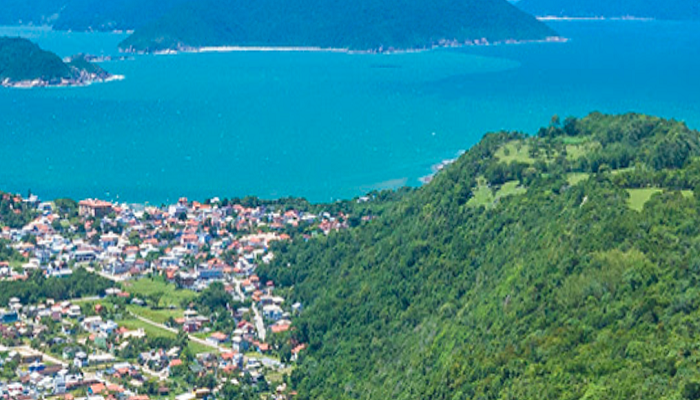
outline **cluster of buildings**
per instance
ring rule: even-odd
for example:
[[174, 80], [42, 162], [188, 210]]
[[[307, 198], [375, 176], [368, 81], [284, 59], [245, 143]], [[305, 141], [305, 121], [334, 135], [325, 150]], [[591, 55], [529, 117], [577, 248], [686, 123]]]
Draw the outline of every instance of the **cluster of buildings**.
[[[228, 309], [235, 328], [218, 329], [209, 317], [188, 309], [167, 328], [189, 334], [190, 339], [203, 341], [214, 350], [186, 361], [187, 373], [203, 376], [209, 374], [236, 382], [243, 372], [253, 384], [263, 378], [264, 368], [283, 368], [282, 362], [265, 356], [273, 350], [266, 340], [268, 336], [290, 331], [292, 314], [301, 311], [301, 304], [287, 305], [283, 297], [276, 295], [273, 282], [262, 282], [256, 274], [257, 264], [270, 262], [274, 256], [270, 249], [273, 242], [290, 240], [293, 235], [313, 236], [347, 228], [346, 215], [314, 214], [292, 209], [251, 207], [214, 200], [207, 203], [190, 202], [184, 198], [169, 206], [155, 207], [119, 204], [93, 199], [81, 200], [73, 210], [58, 210], [55, 203], [41, 203], [34, 196], [30, 204], [37, 210], [36, 217], [22, 228], [1, 227], [0, 238], [25, 258], [21, 265], [0, 260], [0, 280], [26, 280], [34, 270], [48, 277], [69, 277], [78, 265], [118, 283], [104, 295], [126, 297], [130, 303], [143, 306], [144, 302], [116, 288], [120, 282], [137, 279], [147, 274], [159, 275], [181, 288], [202, 292], [213, 282], [222, 282], [233, 303], [247, 301], [248, 306]], [[77, 387], [88, 399], [143, 400], [149, 398], [139, 390], [150, 378], [165, 382], [183, 369], [182, 348], [149, 348], [128, 361], [118, 356], [132, 343], [146, 337], [142, 329], [130, 330], [94, 311], [83, 316], [85, 309], [69, 301], [25, 305], [13, 298], [7, 306], [0, 308], [0, 336], [18, 344], [30, 342], [48, 328], [42, 323], [49, 319], [54, 330], [50, 346], [61, 345], [61, 356], [48, 363], [45, 352], [26, 359], [19, 356], [16, 379], [0, 384], [0, 397], [36, 399], [51, 395], [70, 397]], [[158, 388], [157, 396], [182, 399], [207, 398], [213, 395], [200, 389], [175, 396], [165, 384]], [[8, 348], [9, 354], [3, 364], [16, 361], [20, 349]], [[293, 343], [292, 362], [304, 350], [304, 344]], [[287, 398], [286, 389], [278, 387], [271, 398]], [[261, 357], [248, 357], [251, 352], [261, 353]]]
[[271, 242], [290, 239], [289, 231], [294, 230], [302, 224], [313, 226], [317, 233], [327, 233], [347, 227], [343, 213], [333, 216], [327, 213], [317, 215], [296, 210], [279, 211], [265, 207], [245, 207], [239, 204], [189, 202], [185, 197], [168, 207], [150, 207], [112, 203], [94, 199], [81, 200], [78, 204], [78, 222], [62, 218], [54, 204], [35, 202], [39, 215], [24, 227], [18, 229], [2, 228], [0, 239], [5, 239], [28, 260], [20, 269], [13, 268], [6, 262], [0, 264], [0, 279], [23, 279], [32, 270], [41, 270], [50, 276], [66, 276], [71, 274], [73, 265], [90, 265], [103, 275], [115, 280], [131, 279], [148, 272], [165, 272], [170, 277], [177, 277], [184, 286], [197, 290], [205, 288], [209, 280], [222, 278], [226, 274], [248, 275], [253, 274], [256, 262], [269, 262], [273, 256], [269, 251]]

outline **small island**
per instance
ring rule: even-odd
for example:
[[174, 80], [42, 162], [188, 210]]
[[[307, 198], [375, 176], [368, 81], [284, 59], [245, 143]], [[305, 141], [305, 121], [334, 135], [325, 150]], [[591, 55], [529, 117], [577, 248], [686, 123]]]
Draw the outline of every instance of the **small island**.
[[68, 86], [84, 86], [96, 82], [103, 82], [120, 78], [110, 74], [99, 66], [88, 61], [88, 56], [82, 54], [70, 57], [64, 60], [54, 53], [42, 49], [37, 45], [26, 39], [18, 38], [0, 37], [0, 84], [5, 87], [20, 87], [24, 88], [33, 87]]

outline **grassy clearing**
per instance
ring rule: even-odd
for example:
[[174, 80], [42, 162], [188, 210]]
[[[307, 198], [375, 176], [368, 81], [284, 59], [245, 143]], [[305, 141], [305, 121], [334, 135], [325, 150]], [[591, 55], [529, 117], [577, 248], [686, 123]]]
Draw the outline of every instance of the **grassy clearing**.
[[294, 367], [292, 366], [293, 367], [289, 367], [279, 370], [280, 371], [272, 370], [266, 374], [266, 378], [271, 382], [277, 384], [284, 382], [284, 376], [286, 375], [290, 375], [294, 371]]
[[595, 142], [587, 142], [580, 144], [566, 144], [566, 156], [567, 160], [572, 161], [579, 159], [596, 150], [601, 147], [599, 143]]
[[192, 301], [197, 295], [195, 292], [183, 289], [179, 289], [174, 285], [161, 281], [146, 278], [126, 283], [125, 286], [125, 290], [136, 296], [147, 297], [156, 294], [161, 294], [161, 298], [158, 305], [162, 307], [167, 307], [171, 305], [179, 306], [184, 302]]
[[574, 172], [576, 173], [571, 173], [567, 174], [567, 181], [571, 187], [589, 178], [590, 174], [586, 173], [578, 173]]
[[134, 305], [130, 305], [126, 307], [130, 311], [135, 314], [153, 321], [159, 323], [165, 323], [170, 318], [182, 318], [184, 315], [184, 311], [181, 309], [166, 309], [154, 310], [146, 307], [142, 307]]
[[477, 186], [472, 189], [473, 195], [467, 203], [468, 206], [473, 207], [477, 207], [482, 206], [487, 207], [491, 205], [494, 201], [494, 197], [493, 193], [491, 189], [488, 185], [483, 177], [479, 177], [477, 180]]
[[656, 188], [642, 188], [640, 189], [627, 189], [630, 196], [628, 200], [628, 206], [632, 209], [636, 211], [642, 211], [644, 205], [654, 194], [662, 192], [662, 189]]
[[[157, 327], [134, 318], [135, 319], [127, 319], [118, 321], [118, 324], [132, 330], [143, 329], [147, 336], [154, 338], [157, 337], [164, 337], [173, 338], [177, 335], [170, 331]], [[190, 340], [188, 346], [192, 352], [196, 354], [201, 353], [219, 353], [216, 349], [194, 342]]]
[[147, 336], [152, 337], [165, 337], [172, 338], [176, 336], [176, 334], [172, 332], [155, 326], [147, 323], [135, 318], [131, 319], [126, 319], [118, 321], [118, 325], [126, 327], [130, 330], [134, 330], [143, 329]]
[[495, 197], [496, 200], [509, 196], [521, 194], [526, 193], [527, 189], [519, 185], [519, 181], [510, 181], [503, 184], [500, 189], [496, 192]]
[[468, 206], [473, 207], [477, 207], [481, 206], [488, 207], [492, 207], [497, 200], [508, 196], [521, 194], [526, 192], [527, 189], [519, 185], [519, 181], [510, 181], [503, 184], [495, 193], [489, 186], [482, 177], [479, 177], [477, 186], [473, 188], [473, 196], [467, 203]]
[[618, 175], [623, 173], [630, 172], [634, 171], [635, 167], [626, 167], [628, 168], [615, 169], [610, 171], [611, 174], [614, 175]]
[[562, 135], [561, 140], [564, 144], [569, 144], [573, 145], [582, 144], [590, 141], [592, 139], [588, 136], [577, 136], [575, 137], [563, 136]]
[[520, 141], [512, 141], [503, 145], [496, 151], [495, 156], [500, 162], [509, 163], [514, 162], [518, 162], [530, 164], [534, 164], [536, 160], [530, 156], [530, 146]]
[[[628, 200], [628, 206], [632, 209], [636, 211], [642, 211], [644, 206], [646, 202], [650, 200], [653, 195], [657, 193], [661, 193], [664, 189], [656, 188], [643, 188], [639, 189], [626, 189], [630, 196]], [[691, 190], [682, 190], [681, 195], [685, 198], [692, 198], [694, 195]]]

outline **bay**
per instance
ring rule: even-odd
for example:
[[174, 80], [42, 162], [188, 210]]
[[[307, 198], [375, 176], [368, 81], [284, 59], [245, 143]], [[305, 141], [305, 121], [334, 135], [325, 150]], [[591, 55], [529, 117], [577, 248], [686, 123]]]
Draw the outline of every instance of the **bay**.
[[[454, 157], [478, 141], [486, 132], [504, 129], [530, 132], [547, 123], [553, 114], [582, 116], [593, 110], [605, 112], [642, 112], [684, 120], [692, 127], [700, 128], [699, 71], [700, 24], [650, 21], [568, 21], [549, 23], [570, 42], [474, 47], [392, 55], [367, 55], [318, 52], [243, 52], [134, 56], [129, 59], [101, 63], [107, 71], [125, 76], [124, 80], [78, 88], [0, 89], [0, 189], [25, 193], [30, 190], [43, 198], [68, 197], [93, 197], [132, 202], [168, 203], [182, 196], [198, 199], [252, 195], [268, 198], [299, 195], [314, 201], [329, 201], [361, 195], [370, 190], [420, 184], [419, 178], [430, 173], [432, 164]], [[69, 33], [37, 28], [2, 28], [0, 34], [26, 36], [62, 56], [83, 52], [100, 55], [118, 55], [116, 46], [125, 34]]]

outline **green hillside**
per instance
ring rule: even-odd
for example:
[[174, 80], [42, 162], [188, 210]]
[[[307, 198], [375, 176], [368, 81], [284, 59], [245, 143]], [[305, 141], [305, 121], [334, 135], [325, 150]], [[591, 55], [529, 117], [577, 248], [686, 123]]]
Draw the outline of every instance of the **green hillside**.
[[492, 133], [437, 176], [430, 184], [388, 201], [381, 216], [354, 229], [316, 240], [277, 245], [275, 262], [260, 269], [262, 280], [271, 279], [290, 290], [292, 301], [301, 301], [306, 307], [295, 323], [294, 336], [309, 346], [289, 381], [304, 399], [700, 399], [700, 322], [700, 135], [681, 123], [640, 115], [609, 116], [595, 113], [581, 120], [568, 119], [562, 124], [556, 118], [534, 138], [518, 133]]
[[71, 69], [55, 54], [41, 49], [35, 44], [26, 39], [14, 38], [0, 37], [0, 81], [7, 79], [14, 81], [18, 81], [40, 79], [48, 81], [58, 81], [71, 78], [72, 74]]
[[84, 84], [90, 81], [107, 79], [110, 75], [100, 67], [87, 61], [84, 55], [74, 56], [66, 63], [54, 53], [43, 50], [37, 45], [26, 39], [18, 38], [0, 37], [0, 81], [3, 85], [8, 86], [25, 81], [41, 81], [43, 85], [72, 84]]
[[345, 48], [355, 50], [379, 50], [425, 48], [447, 41], [463, 42], [485, 38], [492, 41], [512, 39], [528, 40], [541, 39], [556, 35], [553, 31], [535, 19], [503, 0], [438, 0], [431, 2], [415, 0], [360, 0], [351, 2], [336, 0], [261, 0], [253, 2], [238, 0], [200, 0], [187, 2], [170, 10], [164, 17], [138, 30], [119, 45], [123, 49], [133, 51], [153, 51], [227, 45], [250, 46], [304, 46], [328, 48]]
[[669, 20], [695, 20], [700, 19], [700, 5], [697, 1], [679, 0], [669, 0], [661, 2], [654, 0], [628, 0], [608, 1], [596, 0], [592, 1], [558, 0], [520, 0], [516, 4], [525, 11], [540, 16], [599, 17], [619, 17], [630, 16]]
[[184, 0], [3, 0], [0, 12], [0, 24], [9, 25], [50, 25], [59, 30], [87, 31], [98, 30], [109, 31], [117, 29], [122, 30], [135, 29], [161, 17], [171, 8]]

